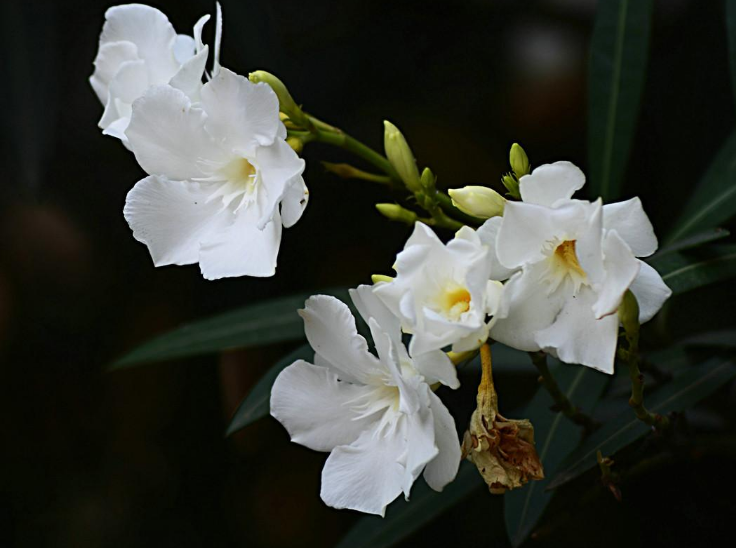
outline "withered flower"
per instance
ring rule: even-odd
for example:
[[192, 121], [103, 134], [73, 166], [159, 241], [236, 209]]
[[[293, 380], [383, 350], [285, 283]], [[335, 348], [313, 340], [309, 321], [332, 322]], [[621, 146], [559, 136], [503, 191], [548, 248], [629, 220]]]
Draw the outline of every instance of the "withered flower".
[[498, 399], [493, 382], [490, 347], [485, 343], [481, 348], [482, 377], [478, 388], [477, 407], [472, 416], [469, 427], [464, 436], [462, 448], [462, 456], [475, 464], [493, 494], [501, 494], [508, 490], [522, 486], [530, 480], [539, 480], [544, 478], [543, 467], [535, 448], [533, 427], [528, 419], [514, 420], [503, 417], [498, 411]]

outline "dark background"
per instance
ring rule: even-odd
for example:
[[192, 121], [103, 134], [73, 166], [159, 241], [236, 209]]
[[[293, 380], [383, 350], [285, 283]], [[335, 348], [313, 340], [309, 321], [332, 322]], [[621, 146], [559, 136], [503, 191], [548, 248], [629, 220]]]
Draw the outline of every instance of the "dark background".
[[[318, 160], [351, 160], [339, 151], [311, 144], [305, 152], [311, 201], [301, 222], [285, 232], [276, 278], [203, 281], [196, 266], [154, 269], [146, 248], [133, 239], [121, 213], [126, 193], [144, 173], [118, 141], [102, 136], [96, 125], [102, 110], [88, 83], [107, 3], [96, 1], [2, 2], [2, 179], [0, 183], [0, 547], [91, 547], [332, 546], [355, 520], [354, 512], [329, 510], [319, 499], [319, 473], [325, 456], [291, 444], [281, 426], [269, 418], [226, 440], [223, 434], [233, 410], [262, 372], [290, 348], [279, 346], [106, 373], [105, 366], [138, 343], [186, 321], [284, 293], [367, 282], [371, 273], [388, 271], [409, 230], [381, 219], [371, 205], [388, 197], [366, 182], [339, 180], [323, 173]], [[568, 158], [585, 170], [585, 70], [595, 2], [582, 0], [469, 0], [465, 2], [225, 0], [222, 64], [239, 73], [265, 68], [279, 75], [308, 111], [380, 149], [383, 118], [395, 122], [408, 138], [420, 163], [432, 167], [442, 186], [499, 183], [512, 141], [522, 142], [534, 165]], [[722, 2], [659, 0], [654, 13], [650, 64], [624, 197], [640, 195], [659, 234], [664, 234], [734, 122]], [[731, 456], [718, 455], [667, 465], [624, 485], [622, 504], [603, 494], [589, 501], [573, 490], [552, 506], [553, 526], [539, 541], [569, 546], [730, 545], [736, 471]], [[505, 545], [500, 499], [481, 492], [406, 541], [405, 546]], [[669, 319], [674, 336], [733, 323], [733, 283], [677, 299]], [[189, 33], [198, 16], [215, 11], [212, 1], [157, 1], [179, 33]], [[499, 389], [509, 409], [522, 404], [532, 384], [499, 378]], [[720, 416], [719, 431], [733, 432]], [[204, 37], [211, 44], [212, 21]]]

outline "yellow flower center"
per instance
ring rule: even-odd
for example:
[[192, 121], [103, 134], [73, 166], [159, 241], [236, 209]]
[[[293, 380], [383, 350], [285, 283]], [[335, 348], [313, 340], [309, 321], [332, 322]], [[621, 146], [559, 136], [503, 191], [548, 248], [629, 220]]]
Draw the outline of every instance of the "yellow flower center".
[[467, 289], [463, 287], [455, 287], [445, 292], [443, 296], [442, 308], [446, 315], [455, 321], [464, 313], [470, 309], [471, 296]]
[[548, 279], [551, 284], [549, 290], [550, 293], [556, 289], [568, 276], [573, 284], [573, 289], [576, 294], [582, 285], [587, 283], [587, 276], [580, 264], [576, 252], [576, 240], [566, 240], [556, 246], [549, 258], [550, 264]]
[[221, 171], [221, 172], [225, 179], [234, 184], [241, 187], [244, 187], [246, 191], [251, 190], [255, 182], [256, 174], [256, 169], [246, 158], [238, 158], [229, 162]]
[[554, 257], [557, 265], [575, 273], [580, 276], [585, 277], [586, 275], [579, 263], [576, 253], [576, 240], [567, 240], [558, 245], [554, 252]]

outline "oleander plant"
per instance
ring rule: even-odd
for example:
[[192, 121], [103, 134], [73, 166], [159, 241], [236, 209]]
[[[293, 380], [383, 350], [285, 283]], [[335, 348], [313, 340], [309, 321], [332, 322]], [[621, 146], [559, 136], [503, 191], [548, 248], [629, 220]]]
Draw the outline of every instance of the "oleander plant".
[[[277, 420], [295, 443], [326, 454], [318, 495], [326, 506], [366, 513], [345, 536], [340, 547], [381, 547], [395, 544], [485, 485], [486, 497], [501, 497], [508, 540], [517, 547], [551, 527], [545, 513], [550, 502], [569, 484], [625, 502], [625, 482], [645, 472], [650, 461], [698, 443], [688, 438], [686, 412], [736, 377], [729, 333], [685, 340], [668, 335], [666, 316], [679, 295], [736, 277], [736, 248], [723, 225], [736, 215], [736, 184], [733, 174], [736, 138], [730, 137], [687, 198], [670, 232], [662, 234], [646, 214], [654, 205], [623, 193], [626, 163], [630, 155], [645, 79], [653, 0], [600, 0], [598, 4], [589, 60], [588, 174], [566, 159], [539, 164], [530, 147], [508, 143], [508, 168], [475, 185], [453, 188], [452, 173], [439, 173], [417, 161], [399, 120], [383, 121], [384, 149], [375, 150], [344, 131], [329, 113], [311, 113], [308, 98], [273, 74], [255, 67], [222, 67], [219, 53], [228, 49], [219, 3], [214, 8], [214, 43], [202, 41], [212, 16], [202, 15], [189, 34], [179, 34], [162, 11], [139, 3], [108, 8], [90, 83], [102, 106], [99, 129], [128, 150], [143, 172], [139, 181], [131, 181], [123, 212], [132, 236], [156, 266], [197, 264], [205, 280], [279, 276], [279, 250], [291, 227], [310, 214], [310, 182], [303, 155], [313, 142], [342, 150], [346, 162], [321, 164], [334, 177], [380, 187], [386, 194], [383, 202], [366, 205], [366, 215], [381, 215], [410, 233], [389, 272], [377, 267], [349, 286], [269, 299], [176, 329], [131, 350], [110, 367], [120, 369], [171, 359], [273, 343], [298, 342], [296, 349], [275, 364], [243, 399], [226, 430], [229, 436], [260, 420]], [[524, 406], [509, 409], [494, 377], [523, 370], [529, 396]], [[457, 414], [453, 408], [461, 384], [473, 389], [462, 393], [472, 414]], [[653, 443], [655, 451], [631, 451]]]

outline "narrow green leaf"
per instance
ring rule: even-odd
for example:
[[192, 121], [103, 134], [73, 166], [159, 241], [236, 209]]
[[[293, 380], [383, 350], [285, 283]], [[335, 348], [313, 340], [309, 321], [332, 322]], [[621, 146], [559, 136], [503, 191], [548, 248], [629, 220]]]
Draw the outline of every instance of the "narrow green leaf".
[[[530, 419], [535, 428], [536, 447], [545, 469], [545, 479], [527, 484], [524, 488], [511, 491], [504, 495], [504, 502], [506, 525], [510, 541], [514, 547], [521, 545], [531, 533], [554, 494], [544, 489], [561, 462], [580, 442], [580, 428], [564, 417], [562, 413], [552, 413], [549, 408], [555, 403], [546, 391], [541, 386], [525, 411], [522, 417]], [[585, 367], [560, 364], [551, 369], [562, 390], [573, 403], [589, 413], [600, 397], [610, 377]]]
[[407, 502], [401, 498], [392, 503], [388, 508], [385, 518], [374, 516], [360, 518], [357, 523], [340, 542], [336, 548], [386, 548], [392, 546], [410, 534], [423, 526], [457, 503], [484, 484], [475, 466], [465, 460], [461, 465], [457, 478], [440, 493], [434, 491], [428, 487], [424, 481], [417, 482], [412, 491], [411, 500]]
[[[188, 357], [238, 348], [244, 348], [282, 342], [304, 340], [303, 322], [296, 312], [313, 293], [307, 293], [263, 301], [214, 317], [189, 324], [157, 337], [143, 344], [112, 364], [109, 369], [114, 370], [154, 362], [176, 358]], [[320, 292], [338, 297], [346, 303], [350, 302], [346, 289], [328, 289]]]
[[651, 260], [651, 264], [660, 274], [665, 282], [675, 294], [681, 294], [694, 289], [731, 278], [736, 276], [736, 245], [715, 245], [709, 247], [694, 249], [687, 252], [673, 252]]
[[[559, 471], [546, 489], [554, 489], [566, 483], [597, 465], [596, 453], [599, 449], [604, 456], [611, 456], [652, 430], [636, 418], [632, 410], [628, 409], [593, 434], [560, 465]], [[709, 395], [721, 386], [736, 376], [736, 368], [730, 360], [712, 359], [703, 365], [689, 369], [650, 396], [646, 396], [646, 405], [653, 412], [663, 414], [686, 409]]]
[[663, 247], [658, 250], [656, 254], [650, 257], [648, 261], [655, 261], [663, 256], [673, 252], [687, 250], [708, 243], [728, 237], [731, 233], [723, 228], [715, 228], [703, 231], [684, 238]]
[[722, 348], [727, 349], [736, 348], [736, 329], [730, 328], [732, 329], [726, 329], [704, 333], [691, 337], [682, 342], [683, 346]]
[[588, 149], [590, 169], [590, 191], [593, 198], [602, 197], [605, 201], [620, 198], [621, 188], [635, 131], [647, 64], [652, 0], [599, 0], [591, 45], [588, 80], [589, 104], [588, 135]]
[[226, 437], [242, 429], [256, 421], [270, 414], [270, 396], [272, 386], [280, 372], [299, 359], [313, 362], [314, 350], [307, 344], [301, 346], [280, 360], [265, 373], [263, 377], [259, 380], [247, 396], [242, 400], [232, 418], [231, 422], [226, 431]]
[[736, 131], [728, 137], [697, 186], [694, 192], [687, 200], [687, 204], [666, 239], [666, 243], [674, 242], [697, 231], [717, 226], [736, 215]]

